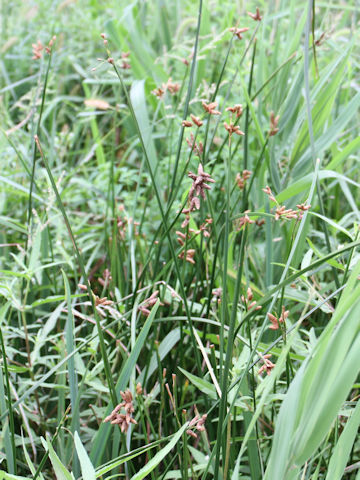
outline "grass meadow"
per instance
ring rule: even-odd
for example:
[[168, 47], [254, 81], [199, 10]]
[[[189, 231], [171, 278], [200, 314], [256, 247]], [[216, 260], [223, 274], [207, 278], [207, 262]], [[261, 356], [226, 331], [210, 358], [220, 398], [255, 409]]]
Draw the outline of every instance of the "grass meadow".
[[360, 480], [360, 261], [360, 135], [360, 6], [358, 0], [278, 0], [274, 1], [186, 0], [28, 0], [0, 1], [0, 15], [0, 201], [0, 480], [132, 479], [167, 480]]

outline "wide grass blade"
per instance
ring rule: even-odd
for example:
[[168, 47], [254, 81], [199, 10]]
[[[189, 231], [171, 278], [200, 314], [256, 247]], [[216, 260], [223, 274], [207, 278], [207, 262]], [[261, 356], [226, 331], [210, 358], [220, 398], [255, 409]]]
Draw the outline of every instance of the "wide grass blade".
[[314, 454], [330, 428], [343, 403], [347, 397], [359, 371], [360, 331], [360, 286], [354, 288], [354, 283], [360, 271], [360, 263], [352, 274], [331, 321], [323, 332], [313, 350], [298, 371], [287, 393], [280, 410], [277, 422], [273, 445], [265, 477], [269, 480], [275, 478], [287, 480], [293, 478], [303, 464]]
[[133, 480], [141, 480], [151, 473], [161, 462], [170, 452], [175, 446], [182, 436], [188, 427], [188, 422], [179, 429], [168, 444], [164, 447], [141, 469], [130, 479]]

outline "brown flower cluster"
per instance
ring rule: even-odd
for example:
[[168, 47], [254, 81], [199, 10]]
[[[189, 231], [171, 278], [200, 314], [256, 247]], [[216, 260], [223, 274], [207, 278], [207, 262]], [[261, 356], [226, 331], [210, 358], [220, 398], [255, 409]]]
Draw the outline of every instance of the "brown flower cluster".
[[237, 173], [236, 178], [236, 182], [240, 190], [243, 190], [245, 186], [246, 181], [249, 179], [252, 173], [251, 171], [245, 169], [242, 173], [243, 174]]
[[190, 263], [195, 264], [194, 255], [195, 257], [196, 250], [194, 249], [187, 249], [186, 251], [184, 250], [179, 253], [178, 258], [183, 259]]
[[195, 139], [193, 134], [191, 132], [191, 134], [190, 138], [186, 138], [186, 141], [191, 149], [193, 150], [194, 154], [200, 158], [203, 152], [203, 146], [202, 142], [195, 142]]
[[276, 207], [275, 216], [275, 220], [279, 220], [282, 216], [283, 217], [287, 219], [293, 219], [298, 217], [298, 212], [291, 209], [286, 209], [286, 207], [285, 206], [281, 206], [277, 208]]
[[213, 220], [212, 218], [207, 218], [204, 223], [200, 225], [199, 230], [195, 230], [190, 228], [189, 231], [195, 235], [197, 235], [201, 233], [205, 236], [203, 237], [210, 237], [210, 233], [208, 229], [210, 224], [212, 224]]
[[274, 112], [271, 112], [270, 115], [270, 125], [269, 136], [273, 136], [277, 134], [279, 130], [278, 126], [279, 118], [281, 117], [277, 116], [275, 118]]
[[267, 375], [270, 375], [271, 371], [275, 366], [269, 359], [270, 357], [271, 359], [271, 354], [267, 354], [261, 357], [264, 363], [260, 368], [258, 372], [260, 376], [264, 371], [266, 371]]
[[249, 287], [248, 286], [246, 298], [243, 294], [241, 297], [242, 302], [246, 305], [246, 307], [247, 311], [248, 311], [255, 307], [255, 310], [260, 310], [261, 308], [261, 306], [260, 305], [256, 306], [256, 301], [253, 300], [253, 293], [251, 288]]
[[191, 114], [190, 116], [193, 122], [197, 127], [201, 127], [203, 124], [203, 122], [200, 118], [195, 116], [196, 115]]
[[253, 20], [257, 21], [261, 21], [262, 19], [261, 15], [260, 17], [260, 12], [258, 7], [256, 7], [256, 13], [254, 14], [250, 12], [247, 12], [247, 13]]
[[32, 58], [33, 60], [37, 60], [41, 58], [42, 58], [42, 50], [44, 49], [44, 45], [42, 44], [40, 40], [38, 40], [37, 43], [33, 43], [32, 46], [33, 57]]
[[[198, 230], [195, 230], [189, 227], [189, 233], [191, 233], [195, 236], [202, 233], [206, 237], [210, 237], [210, 233], [208, 229], [210, 224], [212, 223], [212, 219], [208, 217]], [[194, 256], [196, 252], [194, 248], [181, 251], [177, 258], [184, 259], [190, 263], [195, 264]], [[182, 246], [185, 246], [186, 238], [190, 238], [190, 235], [186, 236], [187, 235], [180, 231], [176, 231], [178, 243]]]
[[130, 69], [131, 67], [129, 55], [130, 55], [130, 52], [122, 52], [121, 55], [122, 61], [121, 68], [124, 69]]
[[177, 93], [180, 89], [180, 84], [176, 82], [172, 82], [172, 78], [170, 77], [167, 82], [167, 84], [163, 83], [161, 87], [158, 87], [150, 92], [156, 96], [160, 99], [162, 98], [166, 91], [173, 95]]
[[[103, 297], [101, 298], [93, 293], [94, 292], [91, 292], [94, 299], [95, 305], [96, 306], [103, 306], [112, 305], [113, 303], [113, 301], [107, 299], [107, 297]], [[87, 286], [83, 284], [78, 284], [78, 287], [82, 290], [87, 291]]]
[[311, 205], [299, 204], [297, 206], [298, 210], [288, 209], [283, 205], [279, 205], [271, 190], [269, 186], [267, 186], [261, 190], [268, 195], [269, 199], [277, 204], [275, 212], [275, 220], [278, 220], [282, 218], [291, 219], [302, 219], [303, 213], [311, 208]]
[[[195, 257], [195, 249], [189, 249], [185, 250], [185, 249], [178, 254], [178, 258], [183, 259], [190, 263], [195, 264], [194, 255]], [[189, 238], [189, 234], [188, 236], [180, 231], [176, 231], [177, 236], [177, 240], [180, 245], [183, 246], [185, 245], [186, 238]]]
[[103, 286], [101, 287], [107, 288], [112, 280], [112, 276], [110, 271], [106, 268], [103, 273], [103, 277], [98, 279], [99, 283]]
[[245, 135], [243, 131], [241, 131], [239, 126], [231, 123], [224, 122], [224, 126], [225, 128], [228, 132], [230, 137], [235, 133], [235, 134], [240, 135]]
[[243, 216], [237, 219], [234, 223], [235, 228], [238, 230], [239, 230], [247, 225], [255, 223], [253, 219], [252, 221], [248, 215], [249, 211], [246, 211]]
[[263, 191], [263, 192], [267, 194], [270, 200], [276, 203], [277, 203], [276, 199], [273, 194], [269, 186], [267, 186], [261, 190]]
[[53, 45], [56, 40], [56, 36], [53, 36], [46, 47], [43, 45], [39, 39], [37, 43], [33, 43], [32, 46], [32, 51], [33, 55], [32, 59], [35, 60], [42, 58], [42, 52], [45, 48], [46, 53], [49, 54], [51, 53], [51, 49]]
[[185, 432], [189, 435], [195, 438], [197, 438], [197, 434], [191, 429], [194, 428], [198, 431], [201, 432], [205, 431], [205, 427], [204, 425], [207, 418], [207, 414], [205, 414], [200, 417], [201, 416], [197, 415], [191, 420], [189, 424], [189, 429]]
[[[211, 175], [205, 172], [201, 163], [199, 164], [197, 173], [189, 172], [188, 175], [193, 181], [188, 196], [188, 208], [183, 209], [181, 213], [185, 214], [185, 220], [181, 223], [181, 228], [186, 228], [190, 221], [190, 212], [200, 209], [200, 198], [205, 199], [206, 198], [205, 191], [211, 189], [209, 183], [213, 183], [216, 181], [212, 179]], [[198, 230], [190, 229], [188, 230], [195, 235], [202, 233], [205, 237], [209, 237], [210, 233], [208, 229], [210, 224], [212, 223], [212, 219], [208, 217]], [[178, 256], [180, 259], [184, 259], [190, 263], [194, 264], [195, 249], [182, 250]], [[186, 235], [178, 230], [177, 233], [177, 240], [180, 245], [183, 246], [186, 239]]]
[[[154, 306], [158, 299], [159, 290], [156, 290], [149, 298], [145, 299], [143, 303], [138, 307], [138, 311], [139, 311], [146, 316], [149, 316], [151, 312], [148, 310]], [[162, 301], [161, 303], [160, 301], [160, 305], [163, 305]]]
[[285, 311], [285, 307], [283, 305], [282, 307], [282, 312], [279, 318], [278, 318], [274, 315], [270, 313], [267, 314], [268, 317], [271, 323], [269, 329], [275, 330], [279, 329], [279, 324], [281, 323], [285, 323], [285, 321], [288, 317], [289, 313], [289, 311]]
[[242, 33], [244, 33], [250, 29], [245, 27], [243, 28], [242, 28], [233, 27], [228, 30], [233, 33], [234, 36], [238, 36], [237, 37], [240, 41], [243, 38]]
[[202, 105], [204, 110], [211, 115], [220, 115], [221, 113], [220, 111], [216, 110], [217, 104], [218, 106], [217, 102], [212, 102], [207, 104], [206, 102], [202, 101]]
[[[217, 102], [205, 103], [207, 102], [202, 101], [202, 105], [204, 110], [211, 115], [220, 115], [221, 113], [220, 111], [216, 110], [217, 104]], [[194, 123], [197, 127], [201, 127], [203, 125], [203, 121], [198, 117], [193, 114], [190, 114], [190, 115], [192, 122], [189, 120], [183, 120], [182, 122], [182, 126], [185, 127], [192, 127]], [[192, 138], [191, 143], [187, 138], [186, 140], [187, 142], [192, 149], [193, 145], [193, 140]]]
[[213, 183], [216, 181], [212, 179], [211, 175], [205, 172], [201, 163], [199, 163], [198, 170], [197, 174], [190, 171], [187, 176], [193, 180], [192, 185], [190, 189], [188, 198], [189, 202], [189, 210], [191, 211], [200, 209], [200, 195], [205, 201], [205, 191], [212, 189], [208, 183]]
[[[132, 416], [133, 411], [134, 413], [133, 399], [132, 395], [129, 389], [124, 392], [120, 392], [121, 398], [122, 396], [123, 401], [115, 407], [111, 414], [104, 419], [104, 422], [109, 422], [115, 425], [119, 425], [122, 433], [126, 432], [131, 424], [137, 424], [136, 420]], [[125, 411], [125, 414], [119, 413], [119, 412], [123, 407]]]
[[241, 104], [237, 104], [232, 107], [230, 107], [226, 108], [226, 111], [230, 111], [231, 113], [236, 114], [236, 118], [238, 118], [242, 115], [243, 111], [243, 108]]
[[213, 289], [212, 293], [213, 297], [212, 300], [217, 302], [218, 304], [219, 302], [220, 304], [223, 291], [221, 287], [220, 287]]
[[158, 87], [157, 88], [151, 91], [151, 93], [159, 98], [162, 98], [165, 92], [164, 88]]

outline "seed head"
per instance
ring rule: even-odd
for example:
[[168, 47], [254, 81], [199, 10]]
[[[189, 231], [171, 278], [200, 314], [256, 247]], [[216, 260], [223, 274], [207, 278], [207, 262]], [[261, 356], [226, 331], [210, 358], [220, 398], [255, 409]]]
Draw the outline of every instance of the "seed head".
[[242, 33], [243, 33], [249, 30], [249, 28], [241, 28], [233, 27], [228, 30], [233, 33], [235, 37], [236, 35], [239, 40], [241, 40], [243, 38]]
[[185, 127], [191, 127], [193, 126], [192, 122], [187, 120], [183, 120], [182, 122], [182, 126]]
[[202, 101], [202, 105], [205, 111], [211, 115], [219, 115], [222, 113], [219, 111], [214, 109], [218, 106], [217, 102], [213, 102], [208, 104], [206, 102]]
[[196, 115], [191, 114], [190, 116], [194, 124], [199, 127], [203, 125], [203, 121], [200, 120], [200, 118], [195, 116]]
[[230, 111], [231, 113], [235, 113], [237, 118], [238, 118], [242, 115], [243, 111], [242, 105], [241, 104], [237, 104], [232, 107], [228, 107], [227, 106], [226, 111]]
[[260, 12], [258, 7], [256, 7], [256, 13], [254, 14], [250, 12], [247, 12], [247, 13], [253, 20], [257, 21], [261, 21], [262, 19], [261, 15], [260, 17]]
[[274, 112], [271, 112], [270, 115], [270, 125], [269, 136], [273, 136], [277, 134], [279, 130], [278, 126], [279, 118], [281, 117], [277, 116], [275, 118]]
[[228, 131], [230, 137], [234, 133], [238, 135], [245, 135], [244, 132], [241, 131], [239, 126], [237, 125], [231, 124], [233, 123], [228, 124], [225, 122], [224, 121], [224, 126], [227, 131]]

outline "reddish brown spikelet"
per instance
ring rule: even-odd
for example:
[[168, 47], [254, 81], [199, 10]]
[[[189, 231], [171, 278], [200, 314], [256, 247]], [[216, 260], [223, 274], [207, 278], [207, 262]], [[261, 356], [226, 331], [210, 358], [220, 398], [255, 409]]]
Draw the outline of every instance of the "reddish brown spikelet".
[[262, 359], [264, 363], [262, 367], [261, 366], [258, 372], [261, 375], [265, 370], [268, 376], [269, 374], [270, 376], [271, 370], [276, 366], [268, 359], [272, 356], [269, 354], [262, 356]]
[[310, 209], [311, 207], [311, 205], [299, 204], [296, 205], [298, 209], [302, 211], [306, 211]]
[[175, 82], [172, 82], [172, 78], [170, 77], [167, 82], [167, 83], [162, 85], [162, 86], [164, 90], [168, 90], [170, 94], [174, 94], [178, 92], [180, 89], [180, 84]]
[[200, 196], [205, 200], [205, 190], [209, 190], [212, 188], [207, 184], [216, 182], [212, 179], [211, 175], [205, 172], [201, 163], [200, 163], [198, 167], [198, 171], [197, 174], [190, 171], [187, 176], [192, 179], [193, 183], [190, 189], [189, 194], [189, 198], [190, 202], [195, 195]]
[[200, 118], [195, 116], [196, 115], [191, 114], [190, 116], [194, 124], [199, 127], [203, 125], [203, 121], [200, 120]]
[[247, 13], [253, 20], [257, 21], [261, 21], [262, 19], [261, 15], [260, 17], [260, 12], [258, 7], [256, 7], [256, 13], [254, 14], [250, 12], [247, 12]]
[[221, 113], [220, 111], [216, 110], [217, 104], [218, 106], [217, 102], [212, 102], [208, 104], [206, 102], [202, 101], [202, 105], [205, 111], [211, 115], [220, 115]]
[[236, 35], [239, 40], [241, 40], [243, 38], [242, 33], [243, 33], [249, 30], [249, 28], [243, 27], [245, 28], [241, 28], [233, 27], [228, 30], [233, 33], [235, 37]]
[[276, 201], [276, 200], [269, 186], [267, 186], [261, 190], [268, 195], [270, 200], [274, 201], [275, 203]]
[[[104, 419], [104, 422], [109, 422], [113, 425], [118, 424], [122, 432], [126, 432], [131, 423], [133, 424], [137, 424], [136, 420], [132, 416], [133, 411], [134, 413], [133, 399], [132, 395], [129, 389], [124, 392], [120, 392], [121, 398], [122, 396], [123, 401], [115, 407], [111, 414]], [[125, 410], [125, 414], [119, 413], [122, 408]]]
[[245, 135], [243, 131], [241, 131], [239, 126], [237, 125], [231, 124], [233, 123], [227, 124], [227, 122], [224, 122], [224, 126], [225, 128], [228, 132], [231, 137], [233, 133], [234, 133], [238, 135]]
[[241, 104], [236, 104], [232, 107], [228, 107], [227, 106], [226, 111], [230, 111], [231, 113], [235, 113], [237, 118], [238, 118], [242, 115], [243, 111], [243, 108]]
[[240, 217], [237, 221], [237, 225], [236, 226], [238, 230], [239, 230], [247, 225], [253, 224], [254, 223], [253, 219], [252, 221], [246, 212], [245, 212], [244, 216]]
[[191, 133], [190, 138], [186, 138], [186, 141], [191, 149], [192, 149], [196, 156], [200, 157], [202, 155], [203, 151], [203, 146], [202, 142], [195, 142], [195, 139], [193, 133], [192, 135]]
[[270, 115], [270, 125], [269, 136], [273, 136], [277, 134], [279, 130], [278, 126], [279, 118], [281, 117], [277, 116], [275, 118], [275, 116], [274, 112], [271, 112]]
[[194, 257], [196, 252], [195, 249], [189, 249], [185, 252], [186, 251], [182, 251], [178, 256], [178, 258], [183, 259], [190, 263], [195, 264], [195, 262]]
[[270, 329], [275, 330], [279, 329], [279, 323], [277, 317], [269, 312], [268, 311], [267, 315], [271, 323]]
[[[143, 303], [138, 307], [138, 310], [146, 316], [149, 316], [151, 312], [150, 311], [149, 309], [153, 307], [157, 301], [158, 299], [159, 290], [156, 290], [149, 298], [145, 299]], [[160, 306], [164, 304], [160, 302]]]
[[152, 93], [152, 94], [156, 96], [160, 99], [162, 98], [165, 92], [164, 88], [158, 87], [150, 92]]
[[32, 59], [35, 60], [42, 58], [42, 50], [44, 49], [44, 45], [38, 39], [37, 43], [33, 43], [32, 46], [33, 55]]
[[182, 122], [182, 126], [185, 127], [191, 127], [193, 126], [192, 122], [187, 120], [183, 120]]
[[275, 212], [275, 220], [279, 220], [281, 217], [285, 217], [286, 219], [290, 219], [297, 218], [299, 213], [291, 209], [286, 209], [285, 206], [281, 206], [277, 208]]

